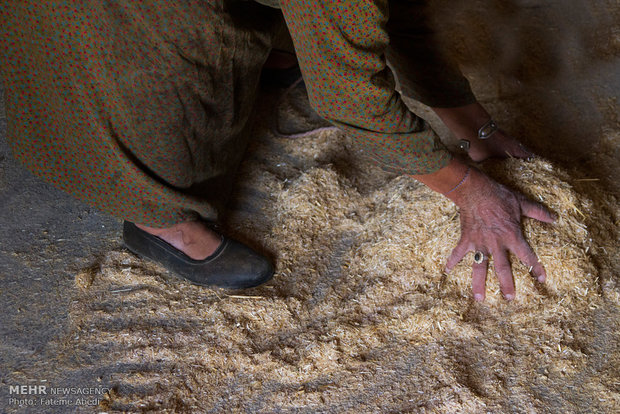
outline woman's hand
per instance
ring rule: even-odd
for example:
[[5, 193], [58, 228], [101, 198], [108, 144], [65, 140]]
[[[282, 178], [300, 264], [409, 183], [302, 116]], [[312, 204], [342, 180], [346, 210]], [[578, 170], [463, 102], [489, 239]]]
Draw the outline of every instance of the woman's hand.
[[485, 299], [485, 287], [489, 255], [493, 257], [495, 272], [499, 280], [501, 290], [506, 300], [512, 300], [515, 296], [515, 288], [508, 253], [512, 252], [527, 266], [540, 283], [546, 280], [546, 273], [538, 258], [523, 236], [520, 217], [525, 216], [549, 223], [555, 222], [555, 218], [544, 206], [526, 199], [524, 195], [506, 188], [476, 169], [471, 168], [468, 175], [460, 186], [446, 195], [460, 208], [461, 236], [460, 240], [447, 262], [446, 271], [450, 271], [469, 251], [481, 252], [484, 256], [481, 263], [472, 263], [472, 285], [474, 297], [478, 302]]
[[504, 158], [508, 157], [521, 158], [528, 158], [534, 155], [514, 138], [508, 135], [500, 129], [487, 139], [479, 139], [478, 134], [479, 128], [489, 121], [491, 117], [485, 109], [477, 102], [472, 104], [460, 107], [450, 108], [432, 108], [445, 124], [459, 140], [465, 140], [469, 142], [468, 156], [475, 162], [480, 162], [490, 158]]

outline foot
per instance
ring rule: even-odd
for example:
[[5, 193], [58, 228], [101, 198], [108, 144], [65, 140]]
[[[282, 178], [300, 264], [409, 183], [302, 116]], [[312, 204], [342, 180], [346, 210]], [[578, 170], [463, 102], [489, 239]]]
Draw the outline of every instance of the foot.
[[214, 286], [230, 289], [244, 289], [259, 286], [273, 277], [274, 269], [269, 259], [245, 245], [230, 238], [220, 237], [201, 223], [187, 222], [165, 229], [157, 229], [144, 226], [139, 227], [126, 220], [123, 224], [123, 239], [126, 247], [135, 254], [158, 263], [176, 275], [195, 284], [203, 286]]
[[222, 242], [222, 237], [218, 234], [210, 229], [203, 223], [195, 221], [189, 221], [165, 228], [154, 228], [136, 224], [138, 228], [165, 241], [191, 258], [197, 260], [202, 260], [213, 254]]
[[266, 69], [288, 69], [297, 66], [297, 59], [295, 54], [288, 52], [276, 50], [272, 50], [265, 63], [263, 67]]
[[280, 88], [288, 88], [301, 78], [301, 72], [294, 54], [286, 52], [273, 50], [264, 65], [261, 76], [261, 81], [262, 85]]

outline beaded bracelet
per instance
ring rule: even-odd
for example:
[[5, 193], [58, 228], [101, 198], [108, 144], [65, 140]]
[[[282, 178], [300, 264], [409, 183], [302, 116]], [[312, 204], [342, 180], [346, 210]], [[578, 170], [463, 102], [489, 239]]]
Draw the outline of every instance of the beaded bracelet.
[[470, 172], [470, 168], [471, 169], [468, 165], [468, 167], [463, 178], [462, 179], [457, 185], [447, 192], [443, 194], [445, 195], [447, 195], [449, 194], [455, 190], [463, 184], [467, 178]]

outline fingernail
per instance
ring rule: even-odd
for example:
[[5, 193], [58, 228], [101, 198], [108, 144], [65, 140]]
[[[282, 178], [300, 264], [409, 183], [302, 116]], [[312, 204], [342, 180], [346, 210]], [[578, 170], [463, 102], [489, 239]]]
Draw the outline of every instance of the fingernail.
[[539, 275], [537, 278], [537, 280], [541, 283], [545, 282], [546, 278], [546, 276], [544, 275]]
[[505, 297], [506, 300], [510, 301], [514, 299], [514, 295], [512, 294], [506, 294]]
[[528, 156], [526, 159], [526, 161], [531, 162], [535, 159], [534, 158], [533, 156]]
[[484, 296], [481, 294], [475, 294], [474, 297], [475, 301], [480, 302], [482, 302], [484, 300]]

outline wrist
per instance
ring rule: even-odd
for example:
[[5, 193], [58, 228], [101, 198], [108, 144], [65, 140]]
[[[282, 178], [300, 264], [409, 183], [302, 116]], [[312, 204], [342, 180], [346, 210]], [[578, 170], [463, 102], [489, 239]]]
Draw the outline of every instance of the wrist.
[[442, 194], [450, 199], [450, 194], [455, 192], [456, 191], [463, 185], [468, 178], [472, 167], [468, 167], [465, 173], [465, 174], [459, 183], [450, 190], [445, 193]]
[[463, 186], [468, 179], [470, 172], [470, 166], [455, 158], [453, 158], [448, 165], [430, 174], [418, 175], [413, 175], [413, 177], [433, 190], [442, 194], [451, 199], [460, 192], [458, 190]]

